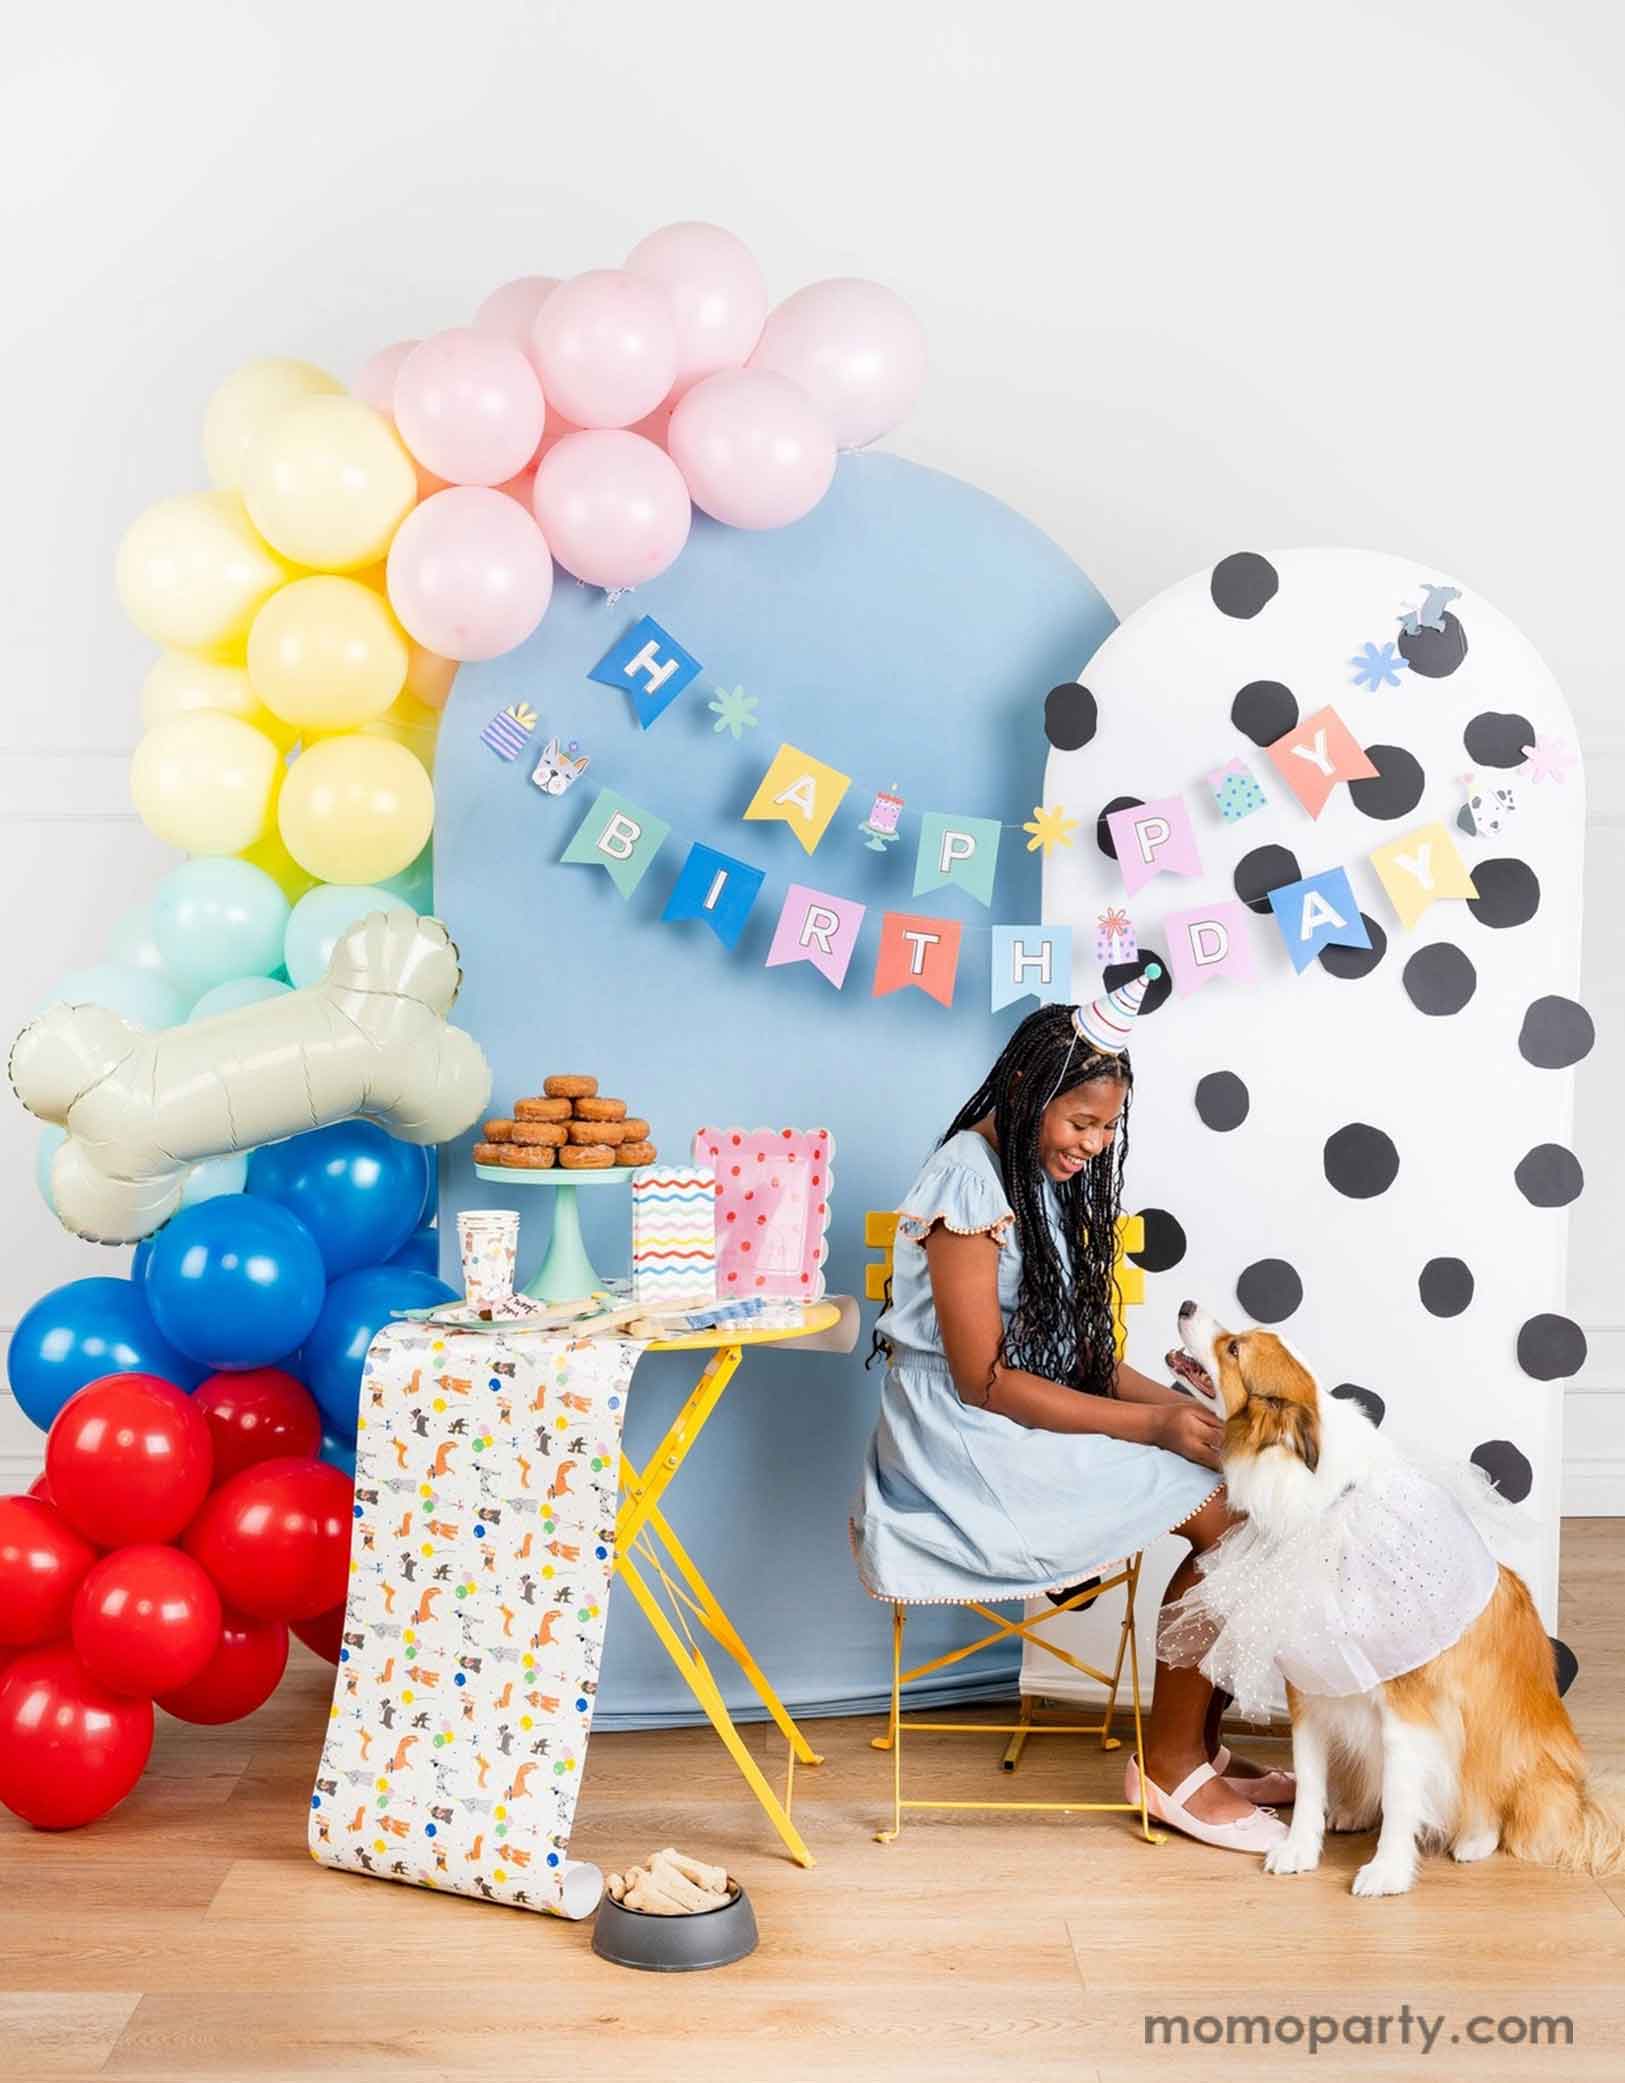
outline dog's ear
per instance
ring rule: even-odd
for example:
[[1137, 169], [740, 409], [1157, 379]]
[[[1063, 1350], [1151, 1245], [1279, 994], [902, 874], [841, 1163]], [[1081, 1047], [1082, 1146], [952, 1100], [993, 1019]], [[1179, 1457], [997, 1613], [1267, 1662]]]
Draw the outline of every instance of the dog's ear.
[[1286, 1430], [1290, 1433], [1294, 1452], [1312, 1473], [1318, 1468], [1320, 1445], [1318, 1414], [1314, 1408], [1300, 1403], [1293, 1403], [1285, 1406]]

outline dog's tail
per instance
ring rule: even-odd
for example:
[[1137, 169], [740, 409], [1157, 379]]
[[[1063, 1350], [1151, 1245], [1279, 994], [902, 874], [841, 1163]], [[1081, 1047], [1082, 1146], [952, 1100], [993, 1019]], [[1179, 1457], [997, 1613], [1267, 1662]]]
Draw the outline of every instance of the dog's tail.
[[1625, 1781], [1615, 1774], [1588, 1780], [1572, 1776], [1563, 1764], [1554, 1761], [1537, 1773], [1514, 1796], [1503, 1839], [1505, 1850], [1522, 1860], [1566, 1871], [1602, 1877], [1625, 1871]]

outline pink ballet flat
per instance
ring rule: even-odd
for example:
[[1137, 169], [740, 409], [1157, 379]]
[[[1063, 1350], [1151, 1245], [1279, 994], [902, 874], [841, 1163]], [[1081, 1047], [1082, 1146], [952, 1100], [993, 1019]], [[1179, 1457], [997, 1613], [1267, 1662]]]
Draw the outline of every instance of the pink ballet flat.
[[[1190, 1794], [1207, 1781], [1220, 1776], [1206, 1760], [1183, 1779], [1171, 1794], [1166, 1793], [1147, 1777], [1143, 1780], [1145, 1804], [1148, 1815], [1191, 1837], [1216, 1848], [1264, 1854], [1287, 1836], [1287, 1826], [1270, 1807], [1255, 1807], [1247, 1816], [1231, 1822], [1213, 1822], [1191, 1814], [1184, 1804]], [[1136, 1757], [1129, 1758], [1125, 1776], [1125, 1798], [1138, 1806], [1141, 1796], [1141, 1775]]]
[[1220, 1744], [1212, 1760], [1214, 1770], [1231, 1790], [1258, 1804], [1291, 1805], [1295, 1802], [1296, 1784], [1295, 1774], [1290, 1771], [1274, 1770], [1254, 1777], [1226, 1776], [1231, 1754], [1226, 1746]]

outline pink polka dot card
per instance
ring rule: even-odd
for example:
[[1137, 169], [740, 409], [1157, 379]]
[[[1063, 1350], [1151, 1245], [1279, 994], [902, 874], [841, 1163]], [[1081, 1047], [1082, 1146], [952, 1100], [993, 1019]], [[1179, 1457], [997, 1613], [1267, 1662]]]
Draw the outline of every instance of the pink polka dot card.
[[691, 1150], [694, 1164], [710, 1166], [716, 1174], [717, 1298], [756, 1295], [814, 1299], [824, 1295], [834, 1138], [829, 1130], [710, 1128], [697, 1129]]

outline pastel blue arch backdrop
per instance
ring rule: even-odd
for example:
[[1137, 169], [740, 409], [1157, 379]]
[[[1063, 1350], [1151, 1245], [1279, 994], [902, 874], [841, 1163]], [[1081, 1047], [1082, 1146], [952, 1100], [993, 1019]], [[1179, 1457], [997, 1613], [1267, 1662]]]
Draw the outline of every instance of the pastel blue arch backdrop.
[[[1040, 917], [1040, 872], [1019, 828], [1005, 831], [991, 910], [954, 888], [912, 897], [915, 845], [924, 808], [991, 817], [1017, 828], [1038, 799], [1044, 769], [1043, 696], [1075, 675], [1115, 622], [1097, 589], [1054, 543], [1008, 508], [965, 483], [888, 455], [847, 456], [816, 513], [786, 531], [752, 534], [700, 519], [675, 569], [619, 601], [563, 579], [539, 633], [515, 654], [460, 672], [439, 734], [434, 904], [460, 945], [465, 977], [458, 1015], [491, 1057], [499, 1111], [553, 1072], [589, 1071], [649, 1119], [663, 1157], [684, 1160], [696, 1125], [831, 1127], [836, 1139], [829, 1289], [863, 1295], [865, 1210], [891, 1208], [1030, 1000], [992, 1016], [988, 1009], [988, 925]], [[668, 1501], [672, 1522], [793, 1710], [827, 1714], [879, 1706], [888, 1688], [889, 1616], [856, 1582], [845, 1519], [876, 1405], [879, 1377], [861, 1363], [876, 1306], [866, 1305], [860, 1350], [852, 1356], [750, 1353]], [[603, 1728], [695, 1720], [693, 1703], [632, 1603], [617, 1597], [609, 1623], [596, 1721]], [[807, 964], [763, 968], [786, 885], [794, 880], [860, 900], [869, 907], [844, 990], [837, 992]], [[965, 927], [954, 1005], [945, 1010], [916, 990], [872, 996], [875, 953], [884, 909], [959, 916]], [[692, 839], [752, 862], [768, 876], [738, 946], [729, 952], [701, 923], [663, 924], [659, 916]], [[651, 615], [702, 663], [703, 672], [645, 733], [627, 696], [588, 680], [588, 671], [639, 616]], [[774, 750], [786, 740], [852, 776], [852, 786], [811, 858], [784, 824], [740, 820]], [[669, 822], [673, 832], [629, 902], [598, 867], [561, 864], [560, 855], [603, 785]], [[640, 1364], [629, 1408], [628, 1451], [640, 1463], [659, 1439], [697, 1371], [691, 1356], [654, 1356]], [[605, 1275], [628, 1270], [630, 1215], [625, 1187], [580, 1195], [588, 1246]], [[502, 1203], [501, 1190], [474, 1178], [468, 1137], [441, 1159], [441, 1230], [450, 1278], [459, 1208]], [[562, 797], [544, 796], [528, 779], [538, 751], [551, 736], [579, 739], [591, 767]], [[479, 738], [491, 715], [518, 700], [540, 712], [525, 754], [505, 765]], [[899, 845], [871, 852], [858, 831], [876, 790], [895, 784], [906, 800]], [[922, 1657], [968, 1638], [959, 1609], [924, 1607], [910, 1627]], [[757, 696], [761, 723], [734, 742], [706, 706], [718, 687]], [[545, 1245], [550, 1198], [520, 1188], [522, 1277]], [[712, 1659], [732, 1705], [749, 1705], [730, 1661]], [[989, 1673], [970, 1664], [959, 1685], [985, 1690]]]

